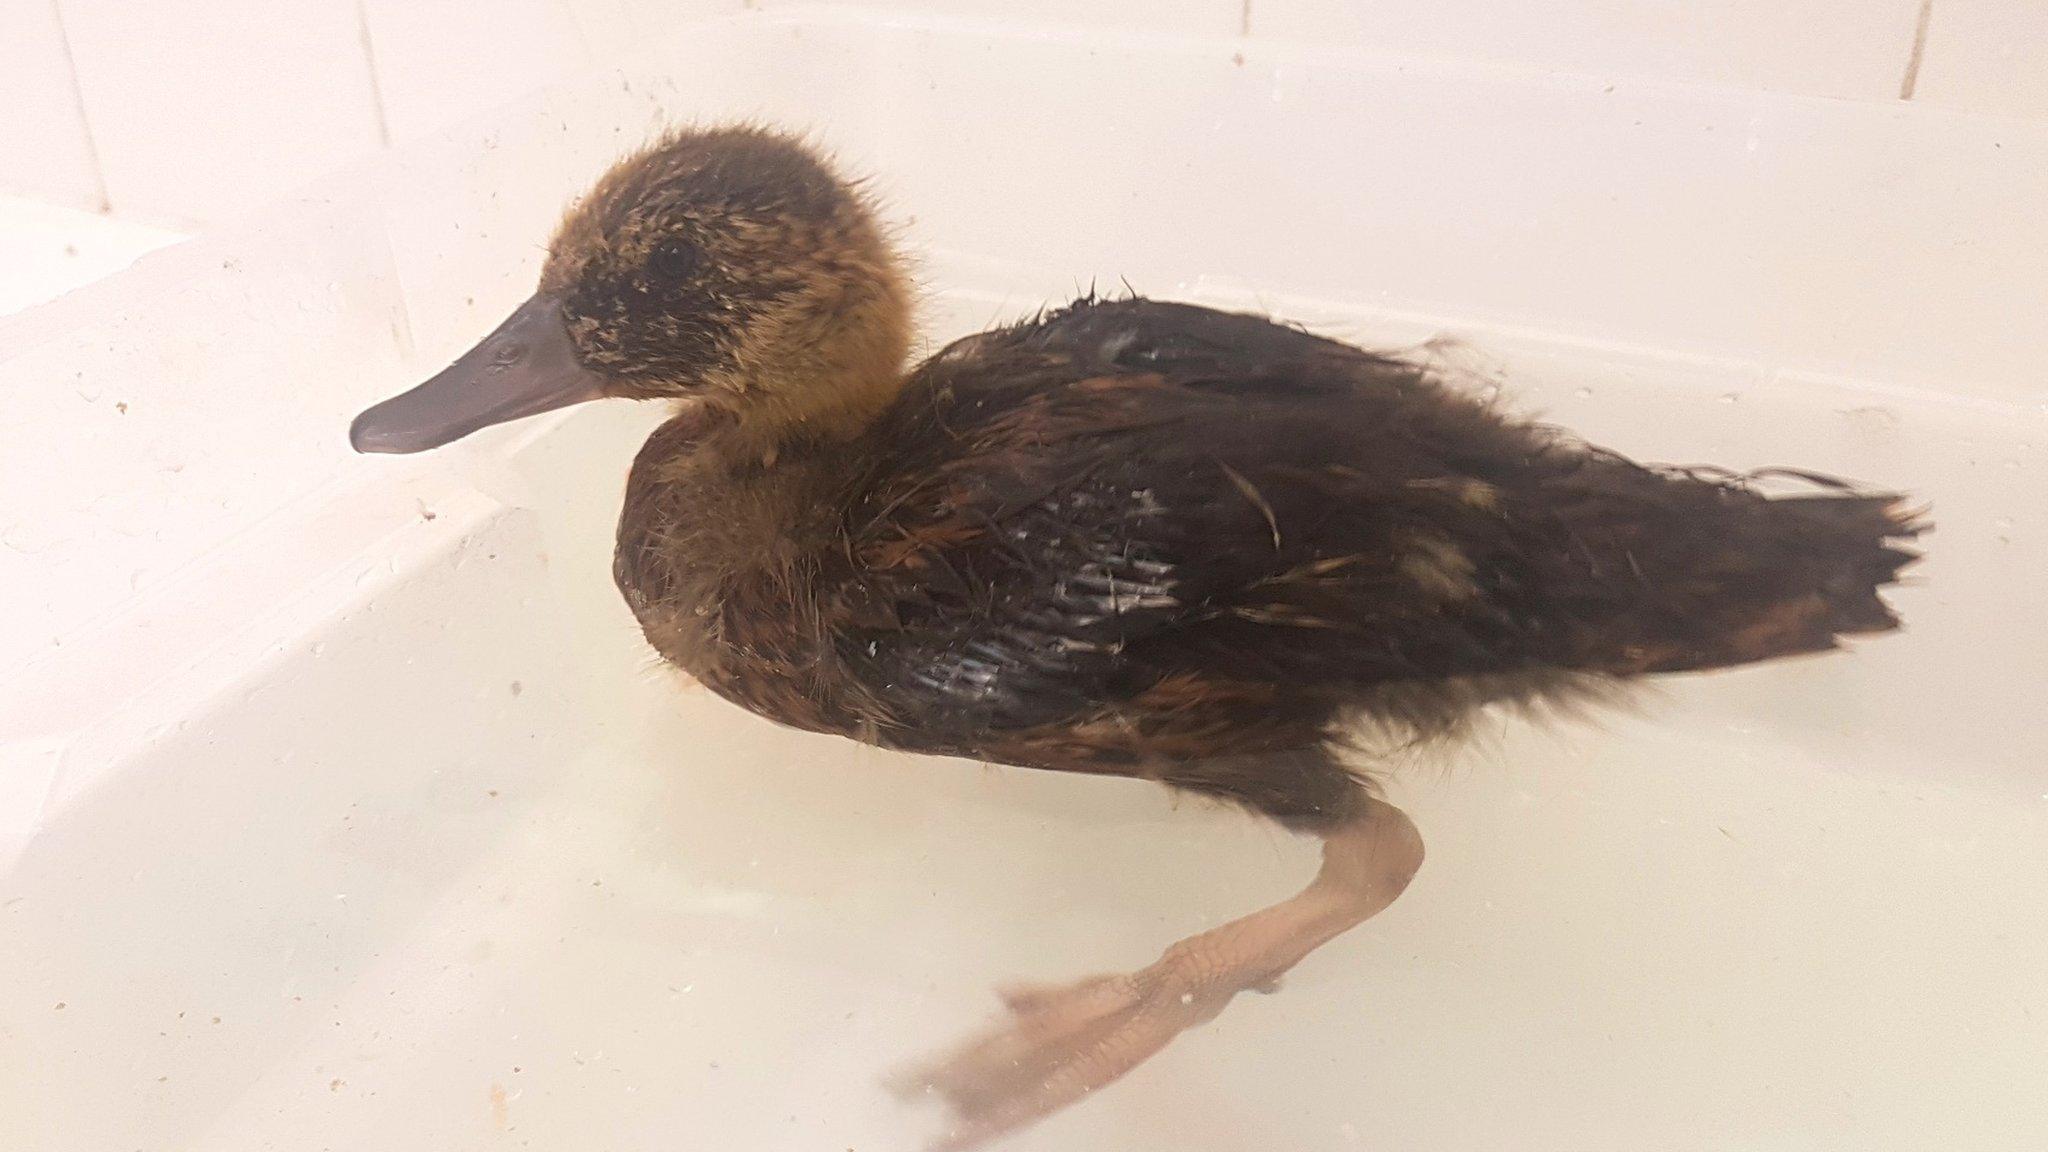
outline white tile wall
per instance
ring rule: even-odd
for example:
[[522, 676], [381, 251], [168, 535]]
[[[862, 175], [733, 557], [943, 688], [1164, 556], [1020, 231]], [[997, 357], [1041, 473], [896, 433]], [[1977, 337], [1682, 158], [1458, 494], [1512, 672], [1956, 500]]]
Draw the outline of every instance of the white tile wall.
[[[597, 62], [621, 62], [682, 36], [691, 23], [761, 8], [791, 15], [811, 6], [840, 14], [929, 15], [1037, 26], [1093, 26], [1230, 36], [1248, 26], [1255, 41], [1285, 40], [1414, 57], [1423, 69], [1449, 61], [1881, 102], [1898, 99], [1922, 0], [1580, 0], [1538, 5], [1485, 0], [971, 0], [313, 0], [12, 0], [0, 14], [0, 189], [187, 226], [214, 226], [396, 138], [413, 137], [496, 106]], [[2048, 4], [2040, 0], [1934, 0], [1914, 100], [1976, 112], [2048, 118]]]
[[583, 31], [569, 4], [556, 0], [499, 0], [484, 9], [472, 0], [362, 0], [385, 119], [394, 140], [411, 138], [513, 100], [592, 62]]
[[2048, 3], [2043, 0], [1935, 0], [1914, 99], [1977, 111], [2048, 119]]
[[[1002, 20], [1021, 24], [1140, 27], [1172, 33], [1226, 35], [1241, 31], [1249, 0], [1006, 0], [843, 0], [844, 6], [866, 8], [881, 12], [912, 12], [953, 17]], [[747, 7], [785, 9], [809, 6], [838, 7], [843, 4], [829, 0], [748, 0]]]
[[1252, 34], [1360, 46], [1397, 53], [1465, 59], [1611, 77], [1656, 77], [1763, 90], [1871, 100], [1895, 99], [1911, 47], [1920, 0], [1576, 0], [1570, 3], [1525, 3], [1512, 0], [1252, 0]]
[[576, 8], [593, 10], [587, 19], [609, 19], [617, 21], [632, 40], [615, 48], [614, 59], [644, 54], [650, 47], [667, 41], [690, 23], [714, 17], [732, 15], [760, 7], [760, 0], [565, 0]]
[[353, 0], [162, 0], [144, 5], [115, 0], [60, 0], [83, 97], [114, 211], [179, 223], [210, 224], [233, 218], [336, 166], [374, 151], [383, 140], [359, 11]]
[[103, 197], [76, 92], [55, 0], [10, 0], [0, 6], [0, 191], [16, 191], [76, 207], [99, 208]]
[[643, 40], [637, 32], [626, 0], [562, 0], [562, 5], [576, 25], [588, 50], [598, 59], [617, 59], [632, 52]]

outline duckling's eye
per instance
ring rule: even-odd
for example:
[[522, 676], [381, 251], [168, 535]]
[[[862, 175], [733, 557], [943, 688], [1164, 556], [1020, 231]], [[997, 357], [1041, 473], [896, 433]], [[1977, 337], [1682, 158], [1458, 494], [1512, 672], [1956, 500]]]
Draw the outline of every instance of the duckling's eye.
[[680, 281], [689, 278], [697, 269], [700, 263], [700, 252], [695, 246], [685, 241], [667, 240], [655, 247], [649, 256], [649, 267], [656, 276], [669, 281]]

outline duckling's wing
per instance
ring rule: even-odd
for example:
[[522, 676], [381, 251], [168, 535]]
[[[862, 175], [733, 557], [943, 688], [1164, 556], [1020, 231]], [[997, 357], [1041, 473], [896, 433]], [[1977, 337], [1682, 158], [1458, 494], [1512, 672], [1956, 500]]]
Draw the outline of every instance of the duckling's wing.
[[1527, 697], [1570, 677], [1710, 667], [1831, 646], [1837, 633], [1890, 626], [1876, 592], [1911, 556], [1895, 542], [1918, 529], [1891, 496], [1844, 494], [1773, 501], [1739, 480], [1636, 464], [1502, 414], [1410, 365], [1249, 317], [1144, 301], [1088, 305], [951, 349], [923, 368], [874, 437], [881, 449], [845, 528], [844, 567], [822, 584], [847, 667], [869, 696], [868, 716], [936, 751], [989, 748], [991, 734], [1104, 725], [1179, 737], [1228, 724], [1268, 743], [1315, 739], [1339, 710], [1373, 710], [1411, 729], [1450, 730], [1483, 696]]
[[1145, 301], [1083, 305], [1029, 325], [972, 338], [934, 357], [871, 438], [884, 447], [846, 528], [845, 565], [821, 600], [881, 727], [897, 726], [930, 742], [1079, 721], [1191, 677], [1269, 686], [1299, 683], [1341, 666], [1340, 681], [1453, 672], [1508, 660], [1471, 630], [1453, 627], [1426, 645], [1396, 643], [1400, 621], [1433, 614], [1445, 594], [1466, 597], [1472, 563], [1429, 524], [1479, 522], [1492, 514], [1473, 494], [1482, 456], [1523, 458], [1536, 438], [1434, 383], [1423, 369], [1250, 317]]

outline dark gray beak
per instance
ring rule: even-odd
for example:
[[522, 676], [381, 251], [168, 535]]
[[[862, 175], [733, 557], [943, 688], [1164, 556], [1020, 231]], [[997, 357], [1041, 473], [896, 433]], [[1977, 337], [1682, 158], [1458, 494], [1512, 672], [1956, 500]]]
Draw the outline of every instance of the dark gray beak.
[[485, 427], [604, 397], [604, 378], [578, 364], [557, 297], [537, 295], [515, 310], [495, 331], [446, 369], [420, 385], [363, 411], [351, 424], [350, 443], [358, 452], [413, 453], [444, 445]]

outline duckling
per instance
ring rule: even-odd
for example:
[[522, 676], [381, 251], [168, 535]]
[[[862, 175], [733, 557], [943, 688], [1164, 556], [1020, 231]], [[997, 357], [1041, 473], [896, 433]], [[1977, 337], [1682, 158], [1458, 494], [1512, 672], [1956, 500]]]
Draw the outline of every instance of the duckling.
[[1772, 499], [1744, 475], [1644, 465], [1502, 412], [1419, 366], [1262, 318], [1149, 299], [1090, 299], [954, 343], [907, 373], [911, 288], [868, 197], [807, 143], [759, 126], [674, 131], [609, 170], [560, 223], [534, 297], [445, 372], [360, 414], [350, 436], [361, 452], [419, 452], [496, 423], [604, 396], [678, 401], [633, 462], [616, 540], [615, 579], [655, 651], [731, 701], [772, 721], [895, 749], [1041, 769], [1133, 777], [1231, 803], [1322, 841], [1321, 871], [1293, 898], [1178, 943], [1140, 971], [1011, 992], [1004, 1022], [908, 1075], [907, 1086], [943, 1095], [958, 1116], [945, 1148], [966, 1149], [1026, 1125], [1112, 1082], [1248, 989], [1266, 989], [1311, 952], [1391, 904], [1424, 860], [1420, 833], [1348, 752], [1361, 730], [1448, 739], [1485, 708], [1600, 698], [1652, 674], [1714, 669], [1836, 648], [1844, 635], [1890, 631], [1899, 621], [1878, 594], [1912, 559], [1922, 519], [1899, 498], [1807, 474], [1814, 491]]

